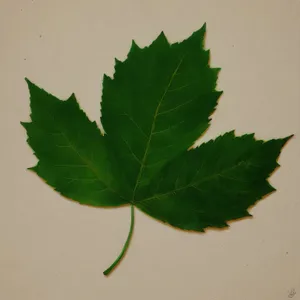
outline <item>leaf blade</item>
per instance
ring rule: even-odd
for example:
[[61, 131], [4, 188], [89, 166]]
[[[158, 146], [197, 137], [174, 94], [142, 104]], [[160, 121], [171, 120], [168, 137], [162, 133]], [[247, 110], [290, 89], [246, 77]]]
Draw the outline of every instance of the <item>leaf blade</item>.
[[74, 94], [67, 101], [62, 101], [41, 89], [27, 79], [28, 87], [30, 92], [31, 122], [27, 123], [21, 123], [27, 132], [28, 138], [28, 143], [33, 150], [39, 161], [35, 167], [29, 168], [56, 190], [64, 196], [83, 204], [97, 206], [117, 206], [128, 203], [117, 193], [117, 187], [113, 185], [113, 179], [112, 174], [115, 173], [108, 154], [104, 140], [95, 122], [89, 121], [87, 117], [80, 108]]
[[[105, 75], [103, 82], [102, 109], [102, 122], [107, 138], [116, 154], [127, 175], [132, 191], [132, 200], [140, 186], [148, 184], [153, 176], [169, 161], [190, 147], [195, 141], [209, 126], [210, 116], [214, 110], [218, 100], [222, 93], [215, 90], [219, 69], [209, 68], [209, 52], [203, 49], [203, 42], [206, 29], [204, 25], [202, 28], [186, 40], [180, 43], [170, 44], [163, 33], [148, 47], [141, 49], [134, 42], [126, 60], [122, 62], [117, 61], [113, 80]], [[182, 116], [190, 114], [190, 118], [186, 119]], [[127, 165], [133, 166], [128, 170]]]
[[[203, 231], [208, 227], [226, 227], [228, 221], [249, 216], [248, 208], [262, 198], [275, 190], [267, 180], [278, 165], [277, 160], [282, 148], [291, 136], [283, 139], [271, 140], [266, 142], [255, 140], [253, 135], [245, 135], [237, 138], [232, 131], [182, 155], [168, 165], [160, 175], [164, 179], [155, 181], [139, 195], [140, 199], [134, 204], [141, 210], [153, 217], [176, 227], [187, 230]], [[144, 198], [147, 194], [152, 196]]]

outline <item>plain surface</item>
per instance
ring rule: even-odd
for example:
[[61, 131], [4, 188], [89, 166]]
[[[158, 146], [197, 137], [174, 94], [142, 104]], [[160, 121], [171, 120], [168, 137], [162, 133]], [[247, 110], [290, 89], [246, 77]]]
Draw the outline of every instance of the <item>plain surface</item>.
[[[299, 190], [300, 124], [300, 88], [300, 2], [296, 0], [226, 0], [165, 1], [117, 0], [110, 1], [38, 0], [8, 1], [0, 0], [0, 73], [1, 129], [0, 272], [0, 300], [83, 300], [114, 299], [149, 300], [157, 299], [222, 300], [265, 300], [300, 299], [300, 203]], [[297, 134], [284, 149], [279, 161], [282, 166], [271, 178], [271, 183], [279, 190], [251, 209], [254, 218], [232, 223], [230, 230], [220, 231], [209, 230], [206, 234], [189, 234], [163, 225], [140, 212], [136, 213], [136, 226], [131, 246], [124, 260], [108, 279], [101, 273], [117, 256], [126, 238], [129, 226], [130, 209], [97, 209], [81, 206], [61, 197], [26, 168], [35, 164], [36, 160], [26, 142], [25, 132], [18, 122], [29, 120], [29, 102], [25, 76], [60, 98], [65, 99], [74, 91], [91, 120], [99, 120], [99, 100], [101, 96], [101, 80], [103, 73], [113, 74], [114, 57], [125, 59], [133, 37], [140, 46], [147, 46], [163, 29], [171, 42], [182, 40], [200, 27], [207, 21], [206, 47], [211, 49], [212, 66], [222, 67], [218, 88], [224, 91], [210, 129], [202, 140], [205, 141], [234, 128], [238, 134], [254, 132], [258, 138], [267, 139]]]

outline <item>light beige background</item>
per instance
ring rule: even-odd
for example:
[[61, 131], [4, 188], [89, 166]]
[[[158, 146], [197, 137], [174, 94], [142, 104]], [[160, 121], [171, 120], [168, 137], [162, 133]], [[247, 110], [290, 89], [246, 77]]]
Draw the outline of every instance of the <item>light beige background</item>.
[[[300, 299], [300, 209], [299, 184], [300, 130], [299, 125], [300, 103], [300, 2], [296, 0], [194, 0], [150, 0], [94, 0], [77, 1], [73, 0], [0, 0], [0, 67], [1, 135], [0, 266], [0, 300], [115, 300], [120, 299], [143, 300], [163, 299], [214, 300], [263, 300]], [[99, 102], [101, 95], [101, 80], [103, 73], [113, 74], [114, 56], [124, 60], [133, 37], [142, 46], [148, 45], [163, 29], [172, 42], [183, 39], [207, 22], [207, 47], [211, 49], [213, 66], [222, 67], [218, 86], [224, 92], [210, 128], [203, 141], [235, 128], [237, 133], [256, 132], [258, 138], [284, 137], [292, 133], [297, 135], [286, 146], [280, 159], [281, 168], [270, 179], [279, 190], [252, 209], [253, 219], [236, 222], [226, 231], [209, 231], [205, 234], [188, 234], [163, 225], [137, 211], [134, 237], [126, 258], [108, 279], [101, 273], [115, 258], [124, 243], [129, 227], [129, 208], [110, 210], [84, 207], [62, 198], [26, 168], [35, 164], [36, 160], [25, 141], [25, 133], [19, 122], [29, 119], [28, 92], [24, 79], [25, 75], [50, 92], [63, 99], [75, 92], [82, 106], [93, 120], [99, 120]]]

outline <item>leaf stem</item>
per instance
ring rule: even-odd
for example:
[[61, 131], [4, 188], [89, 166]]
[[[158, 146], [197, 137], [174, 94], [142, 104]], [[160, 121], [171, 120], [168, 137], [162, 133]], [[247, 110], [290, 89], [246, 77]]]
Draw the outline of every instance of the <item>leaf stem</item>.
[[121, 252], [117, 258], [110, 267], [103, 272], [103, 274], [107, 276], [108, 275], [110, 274], [122, 259], [124, 256], [129, 246], [131, 238], [133, 233], [135, 217], [134, 216], [134, 205], [131, 205], [131, 222], [129, 231], [127, 239], [125, 243]]

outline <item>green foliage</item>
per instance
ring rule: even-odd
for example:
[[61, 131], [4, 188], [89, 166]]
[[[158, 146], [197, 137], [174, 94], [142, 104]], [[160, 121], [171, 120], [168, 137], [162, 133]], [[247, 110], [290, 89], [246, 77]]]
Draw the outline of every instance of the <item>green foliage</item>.
[[27, 132], [29, 144], [38, 159], [38, 164], [31, 169], [62, 195], [83, 204], [99, 207], [115, 207], [123, 205], [131, 205], [131, 225], [128, 237], [120, 256], [104, 274], [109, 274], [119, 262], [127, 249], [132, 234], [134, 222], [134, 206], [151, 216], [175, 227], [186, 230], [203, 231], [210, 226], [220, 228], [228, 226], [227, 221], [249, 216], [248, 208], [275, 189], [266, 180], [278, 165], [277, 160], [281, 150], [290, 137], [265, 141], [256, 140], [253, 134], [236, 137], [234, 132], [229, 132], [194, 149], [190, 149], [194, 143], [209, 127], [211, 115], [215, 109], [222, 92], [216, 90], [216, 86], [219, 69], [211, 68], [209, 64], [209, 51], [204, 49], [204, 37], [206, 29], [205, 25], [182, 42], [170, 44], [163, 33], [148, 47], [141, 49], [133, 42], [127, 59], [123, 62], [116, 60], [114, 77], [103, 76], [102, 123], [106, 134], [102, 135], [95, 122], [91, 122], [80, 108], [74, 95], [63, 102], [26, 79], [29, 87], [31, 108], [31, 123], [22, 123]]

